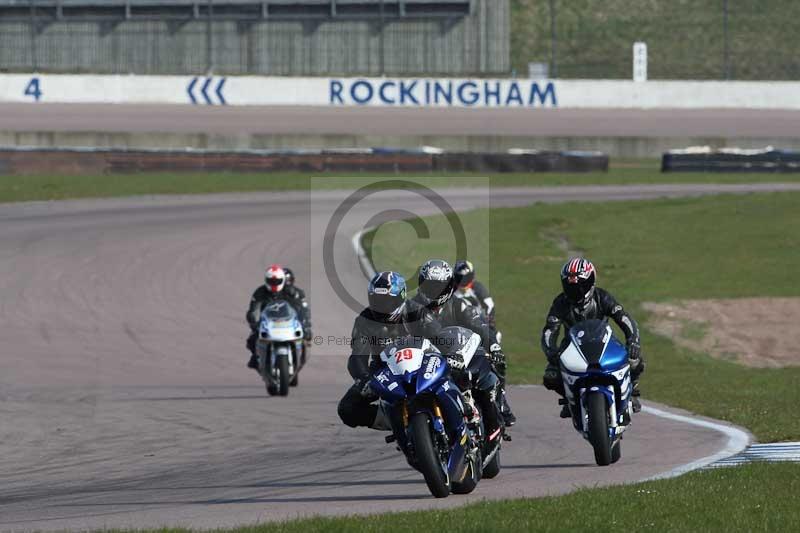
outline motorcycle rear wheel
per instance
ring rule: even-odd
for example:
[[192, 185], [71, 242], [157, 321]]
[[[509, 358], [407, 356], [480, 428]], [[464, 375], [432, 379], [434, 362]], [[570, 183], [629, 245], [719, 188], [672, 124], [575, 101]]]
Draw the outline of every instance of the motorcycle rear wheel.
[[413, 441], [416, 458], [419, 468], [423, 475], [431, 494], [437, 498], [445, 498], [450, 494], [451, 486], [449, 477], [443, 469], [437, 448], [434, 444], [429, 416], [425, 413], [416, 413], [411, 418], [409, 424]]
[[497, 476], [501, 469], [501, 461], [500, 456], [501, 450], [498, 450], [488, 464], [484, 467], [482, 475], [483, 478], [491, 479]]
[[606, 400], [604, 394], [598, 391], [587, 393], [586, 402], [588, 414], [589, 441], [593, 446], [596, 464], [600, 466], [608, 466], [612, 461], [611, 441], [610, 442]]

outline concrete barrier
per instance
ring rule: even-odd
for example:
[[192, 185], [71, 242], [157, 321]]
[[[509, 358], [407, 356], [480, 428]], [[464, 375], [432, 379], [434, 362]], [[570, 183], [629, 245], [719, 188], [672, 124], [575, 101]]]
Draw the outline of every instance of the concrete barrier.
[[559, 80], [436, 78], [318, 78], [95, 75], [0, 74], [0, 102], [103, 103], [128, 104], [250, 105], [374, 106], [517, 108], [524, 107], [596, 108], [723, 108], [800, 109], [800, 82], [695, 81]]

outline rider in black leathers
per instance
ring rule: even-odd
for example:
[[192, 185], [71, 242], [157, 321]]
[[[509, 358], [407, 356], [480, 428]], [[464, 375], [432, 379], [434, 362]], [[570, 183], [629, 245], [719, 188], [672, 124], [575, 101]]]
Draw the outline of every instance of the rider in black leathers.
[[251, 329], [251, 333], [246, 342], [246, 347], [251, 354], [247, 366], [254, 369], [258, 370], [258, 361], [256, 353], [256, 343], [261, 314], [266, 304], [276, 300], [286, 300], [297, 312], [303, 324], [305, 340], [310, 340], [312, 336], [310, 316], [310, 310], [303, 291], [295, 286], [293, 273], [289, 269], [285, 269], [278, 265], [271, 265], [266, 272], [264, 285], [259, 286], [254, 292], [251, 298], [246, 315], [246, 319]]
[[[564, 265], [561, 272], [561, 280], [564, 291], [555, 298], [549, 311], [541, 338], [541, 346], [548, 360], [543, 379], [544, 387], [557, 392], [561, 397], [565, 395], [559, 364], [559, 356], [569, 341], [565, 332], [577, 323], [589, 319], [612, 318], [625, 335], [633, 386], [632, 401], [634, 412], [638, 412], [641, 408], [640, 401], [639, 378], [645, 367], [645, 363], [641, 354], [639, 330], [636, 322], [623, 308], [611, 294], [601, 288], [595, 286], [596, 270], [591, 262], [583, 258], [573, 258]], [[562, 419], [570, 416], [568, 406], [564, 405], [561, 412]], [[564, 337], [559, 343], [558, 338], [562, 324], [565, 329]]]
[[[491, 359], [480, 344], [480, 338], [478, 334], [466, 328], [458, 326], [449, 326], [440, 330], [434, 338], [430, 339], [437, 348], [446, 358], [454, 381], [465, 394], [465, 402], [469, 408], [467, 412], [468, 417], [477, 415], [472, 412], [474, 408], [470, 400], [473, 399], [481, 409], [487, 434], [493, 433], [501, 424], [501, 410], [497, 402], [498, 396], [501, 392], [500, 385], [500, 380], [494, 371]], [[465, 356], [470, 358], [465, 361]]]
[[475, 278], [475, 270], [474, 266], [470, 261], [464, 260], [456, 261], [454, 268], [454, 275], [456, 282], [456, 289], [453, 295], [457, 298], [465, 300], [481, 309], [485, 315], [490, 326], [496, 329], [495, 312], [495, 306], [494, 301], [487, 287]]
[[355, 381], [339, 402], [338, 413], [342, 421], [350, 427], [369, 427], [380, 430], [391, 429], [388, 419], [376, 403], [378, 397], [369, 386], [370, 377], [379, 364], [378, 357], [381, 351], [388, 345], [409, 335], [427, 338], [436, 334], [442, 328], [433, 317], [424, 313], [422, 308], [413, 302], [406, 300], [406, 286], [404, 278], [396, 272], [383, 271], [374, 275], [368, 286], [369, 307], [363, 310], [355, 320], [351, 339], [352, 345], [351, 354], [348, 360], [348, 371]]
[[[411, 301], [423, 307], [442, 327], [461, 326], [471, 330], [480, 335], [483, 347], [491, 356], [498, 374], [503, 379], [506, 365], [505, 358], [494, 330], [487, 322], [483, 313], [476, 307], [463, 300], [451, 297], [456, 286], [453, 270], [447, 262], [440, 260], [429, 260], [420, 267], [418, 292]], [[504, 390], [501, 390], [500, 399], [506, 426], [513, 426], [516, 419], [508, 403]]]

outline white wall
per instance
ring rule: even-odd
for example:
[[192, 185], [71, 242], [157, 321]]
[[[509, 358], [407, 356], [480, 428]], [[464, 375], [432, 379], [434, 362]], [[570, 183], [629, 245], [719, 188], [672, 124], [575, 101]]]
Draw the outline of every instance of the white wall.
[[[280, 105], [310, 105], [329, 106], [352, 105], [466, 107], [646, 108], [733, 108], [800, 109], [800, 82], [647, 81], [641, 82], [610, 80], [554, 80], [550, 81], [461, 79], [323, 78], [235, 77], [198, 78], [175, 76], [96, 76], [23, 74], [19, 75], [0, 75], [0, 102], [101, 103], [137, 103], [192, 104], [189, 87], [198, 105]], [[209, 104], [202, 93], [205, 86]]]

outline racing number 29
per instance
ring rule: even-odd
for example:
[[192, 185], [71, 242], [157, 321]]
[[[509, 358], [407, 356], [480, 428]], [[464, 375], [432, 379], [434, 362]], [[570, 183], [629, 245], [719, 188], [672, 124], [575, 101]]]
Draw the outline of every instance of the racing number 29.
[[410, 349], [405, 349], [398, 351], [395, 355], [396, 359], [396, 363], [400, 363], [403, 360], [409, 360], [413, 358], [413, 351]]

